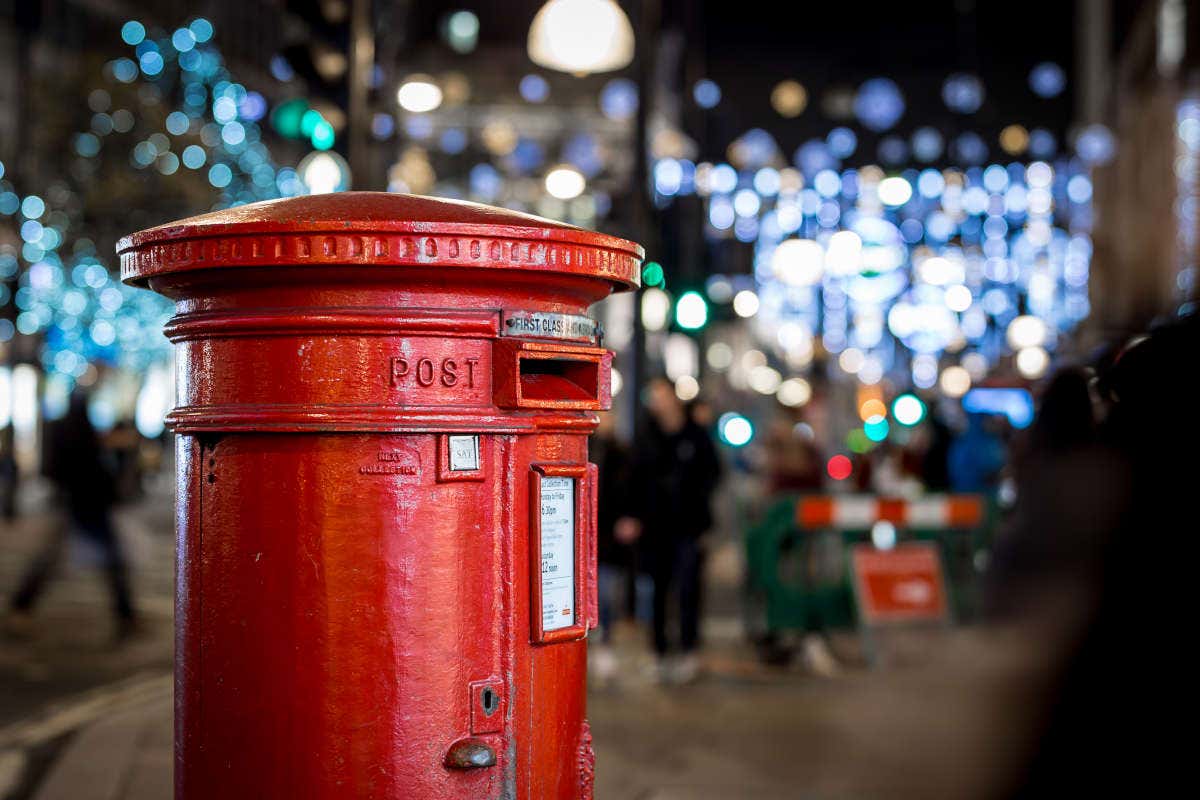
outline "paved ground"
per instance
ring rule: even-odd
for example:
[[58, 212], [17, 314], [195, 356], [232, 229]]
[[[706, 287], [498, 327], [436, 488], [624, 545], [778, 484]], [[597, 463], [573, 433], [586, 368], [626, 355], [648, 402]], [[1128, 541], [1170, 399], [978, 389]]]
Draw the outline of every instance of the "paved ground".
[[[798, 662], [784, 669], [763, 667], [744, 643], [736, 613], [737, 547], [720, 547], [710, 560], [710, 603], [719, 615], [706, 623], [705, 675], [689, 686], [665, 687], [655, 683], [641, 632], [630, 626], [618, 630], [616, 649], [622, 665], [619, 680], [590, 690], [589, 711], [597, 757], [597, 800], [764, 800], [778, 798], [976, 798], [1023, 755], [1021, 738], [1005, 734], [1021, 724], [1039, 664], [1025, 638], [980, 631], [934, 631], [894, 635], [881, 642], [886, 664], [868, 668], [852, 635], [834, 641], [844, 667], [839, 677], [818, 679]], [[44, 628], [33, 642], [0, 642], [0, 799], [9, 800], [148, 800], [169, 797], [171, 784], [171, 551], [169, 503], [161, 501], [122, 512], [120, 522], [138, 571], [139, 605], [148, 624], [146, 636], [128, 646], [111, 646], [102, 582], [77, 553], [40, 608]], [[0, 529], [0, 591], [7, 592], [51, 517], [35, 515], [18, 526]]]
[[[172, 660], [173, 522], [169, 496], [161, 485], [146, 502], [120, 509], [115, 517], [131, 562], [136, 604], [142, 623], [142, 631], [130, 641], [115, 645], [106, 588], [97, 565], [97, 554], [76, 540], [68, 545], [58, 569], [36, 609], [36, 624], [29, 638], [0, 637], [0, 798], [29, 796], [30, 786], [37, 782], [80, 726], [137, 697], [137, 685], [170, 672]], [[49, 498], [36, 486], [27, 486], [21, 515], [16, 523], [0, 522], [0, 612], [6, 610], [9, 597], [27, 564], [61, 522], [49, 507]]]

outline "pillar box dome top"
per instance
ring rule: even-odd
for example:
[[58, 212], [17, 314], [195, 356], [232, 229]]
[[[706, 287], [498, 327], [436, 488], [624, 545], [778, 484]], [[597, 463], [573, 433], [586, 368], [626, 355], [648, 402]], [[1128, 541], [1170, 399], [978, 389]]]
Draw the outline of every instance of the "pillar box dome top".
[[638, 287], [643, 249], [633, 242], [535, 216], [469, 202], [381, 192], [348, 192], [259, 202], [205, 214], [137, 232], [118, 241], [123, 281], [144, 287], [151, 279], [187, 271], [262, 266], [414, 266], [427, 268], [509, 270], [606, 279], [618, 290]]

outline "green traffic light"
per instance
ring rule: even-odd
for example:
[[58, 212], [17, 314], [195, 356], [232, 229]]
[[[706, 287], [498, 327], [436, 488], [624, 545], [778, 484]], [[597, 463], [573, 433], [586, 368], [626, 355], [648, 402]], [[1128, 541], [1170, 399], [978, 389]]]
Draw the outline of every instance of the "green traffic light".
[[664, 271], [662, 266], [658, 262], [650, 261], [645, 263], [642, 269], [642, 282], [644, 286], [649, 287], [659, 286], [664, 280]]
[[701, 294], [693, 290], [685, 292], [676, 302], [675, 311], [675, 319], [680, 328], [687, 330], [699, 330], [705, 326], [709, 317], [708, 305]]

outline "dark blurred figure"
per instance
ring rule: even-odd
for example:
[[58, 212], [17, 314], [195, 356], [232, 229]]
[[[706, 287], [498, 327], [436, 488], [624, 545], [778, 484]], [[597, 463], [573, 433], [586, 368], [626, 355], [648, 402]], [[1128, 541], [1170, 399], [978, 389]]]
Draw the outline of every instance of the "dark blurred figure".
[[139, 498], [142, 494], [140, 454], [142, 439], [133, 420], [127, 418], [117, 422], [104, 441], [105, 449], [112, 455], [117, 498], [122, 502]]
[[929, 442], [921, 462], [920, 472], [922, 482], [928, 492], [942, 492], [949, 491], [951, 487], [949, 468], [949, 451], [954, 438], [952, 430], [938, 414], [931, 413], [928, 420]]
[[69, 409], [64, 418], [48, 427], [44, 471], [58, 489], [63, 507], [67, 513], [66, 530], [56, 533], [31, 564], [11, 601], [11, 612], [8, 628], [14, 632], [30, 629], [30, 614], [53, 571], [61, 559], [68, 533], [77, 533], [102, 551], [117, 624], [117, 638], [121, 639], [135, 632], [136, 624], [130, 592], [127, 565], [110, 516], [116, 497], [115, 481], [105, 462], [98, 437], [88, 417], [86, 396], [78, 392], [71, 397]]
[[[700, 588], [700, 538], [712, 525], [711, 499], [719, 479], [720, 465], [710, 435], [691, 418], [668, 380], [661, 378], [651, 381], [646, 390], [646, 403], [649, 414], [635, 452], [634, 480], [636, 516], [641, 520], [640, 554], [643, 566], [653, 579], [653, 643], [664, 677], [685, 683], [698, 674], [698, 662], [694, 653], [698, 643]], [[678, 594], [681, 659], [669, 666], [666, 658], [672, 650], [667, 628], [668, 600], [674, 588]]]
[[949, 478], [951, 487], [955, 492], [986, 493], [995, 489], [1007, 458], [1003, 441], [997, 433], [992, 419], [982, 414], [968, 414], [966, 431], [950, 444], [948, 453]]
[[8, 425], [0, 431], [0, 515], [3, 519], [11, 521], [17, 517], [17, 504], [18, 466], [16, 461], [12, 427]]
[[775, 419], [769, 426], [766, 443], [766, 457], [768, 488], [770, 494], [817, 492], [821, 490], [824, 481], [823, 460], [809, 428], [799, 428], [795, 420], [788, 414]]
[[1096, 386], [1110, 405], [1106, 419], [1096, 426], [1086, 373], [1065, 371], [1049, 385], [1019, 470], [1017, 503], [1011, 532], [997, 544], [993, 583], [1004, 592], [993, 607], [998, 619], [1015, 621], [1040, 634], [1046, 650], [1056, 656], [1030, 755], [1008, 795], [1031, 797], [1128, 793], [1146, 797], [1166, 796], [1185, 779], [1191, 740], [1167, 732], [1163, 711], [1181, 706], [1193, 680], [1190, 659], [1182, 658], [1186, 589], [1192, 583], [1190, 533], [1195, 530], [1195, 458], [1200, 449], [1200, 435], [1180, 409], [1195, 379], [1189, 373], [1200, 349], [1200, 327], [1193, 316], [1156, 331], [1124, 350]]
[[615, 416], [613, 412], [603, 412], [596, 432], [589, 440], [589, 461], [598, 467], [598, 506], [597, 525], [598, 595], [600, 626], [598, 646], [588, 648], [592, 660], [589, 677], [603, 683], [615, 677], [618, 666], [615, 655], [610, 648], [613, 626], [626, 605], [620, 601], [632, 589], [633, 552], [631, 546], [641, 533], [641, 522], [632, 515], [632, 461], [629, 451], [616, 435]]

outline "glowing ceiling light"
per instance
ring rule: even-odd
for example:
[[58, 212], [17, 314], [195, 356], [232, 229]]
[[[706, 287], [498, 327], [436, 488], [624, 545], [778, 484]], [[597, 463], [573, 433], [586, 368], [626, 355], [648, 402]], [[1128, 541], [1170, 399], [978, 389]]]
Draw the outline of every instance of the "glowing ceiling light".
[[423, 75], [412, 75], [400, 87], [397, 92], [397, 100], [400, 106], [407, 111], [414, 113], [422, 113], [434, 110], [441, 105], [443, 98], [443, 93], [431, 77]]
[[539, 10], [530, 27], [527, 43], [529, 58], [544, 67], [574, 74], [583, 74], [613, 71], [626, 66], [632, 61], [634, 53], [634, 34], [628, 18], [613, 0], [550, 0]]

